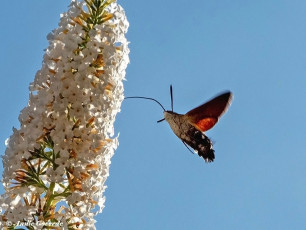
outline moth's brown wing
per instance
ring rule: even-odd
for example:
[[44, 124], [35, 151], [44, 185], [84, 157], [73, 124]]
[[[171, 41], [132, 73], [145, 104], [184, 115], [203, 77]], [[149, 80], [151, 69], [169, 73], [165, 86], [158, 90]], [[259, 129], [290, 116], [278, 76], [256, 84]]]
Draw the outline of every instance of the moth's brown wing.
[[203, 132], [208, 130], [212, 128], [218, 121], [219, 117], [224, 113], [225, 113], [232, 100], [232, 93], [230, 92], [226, 92], [222, 94], [203, 104], [191, 110], [185, 114], [191, 124], [192, 124], [196, 127]]

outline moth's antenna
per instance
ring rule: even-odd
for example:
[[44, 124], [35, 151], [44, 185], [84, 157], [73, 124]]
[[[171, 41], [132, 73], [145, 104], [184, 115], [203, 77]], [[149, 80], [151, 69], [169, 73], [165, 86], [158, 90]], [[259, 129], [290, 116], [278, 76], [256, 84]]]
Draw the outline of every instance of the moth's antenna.
[[[170, 89], [171, 103], [171, 110], [173, 113], [173, 94], [172, 85], [170, 85]], [[162, 119], [158, 121], [157, 122], [157, 123], [161, 122], [165, 120], [165, 118]]]
[[170, 89], [171, 103], [171, 107], [173, 113], [173, 94], [172, 85], [170, 85]]
[[154, 101], [160, 105], [164, 111], [166, 111], [162, 104], [158, 101], [156, 99], [152, 98], [144, 97], [134, 96], [132, 97], [125, 97], [125, 99], [137, 98], [141, 99], [145, 99]]

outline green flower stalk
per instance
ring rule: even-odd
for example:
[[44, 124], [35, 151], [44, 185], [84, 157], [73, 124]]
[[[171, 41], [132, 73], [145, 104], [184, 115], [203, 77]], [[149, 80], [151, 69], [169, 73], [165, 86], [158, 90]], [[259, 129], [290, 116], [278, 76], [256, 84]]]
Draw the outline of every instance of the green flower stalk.
[[123, 82], [129, 58], [128, 42], [125, 37], [128, 27], [128, 23], [123, 10], [114, 0], [86, 0], [81, 2], [73, 0], [67, 13], [61, 15], [60, 26], [48, 35], [49, 45], [45, 53], [42, 67], [37, 73], [34, 80], [30, 85], [30, 95], [28, 105], [21, 112], [19, 117], [20, 129], [13, 129], [13, 134], [6, 142], [7, 148], [3, 159], [4, 171], [2, 180], [6, 191], [0, 198], [0, 229], [18, 229], [20, 225], [27, 229], [95, 229], [95, 223], [94, 216], [104, 208], [105, 197], [102, 195], [106, 188], [105, 182], [109, 174], [109, 168], [114, 151], [118, 145], [118, 138], [114, 136], [114, 122], [123, 100]]

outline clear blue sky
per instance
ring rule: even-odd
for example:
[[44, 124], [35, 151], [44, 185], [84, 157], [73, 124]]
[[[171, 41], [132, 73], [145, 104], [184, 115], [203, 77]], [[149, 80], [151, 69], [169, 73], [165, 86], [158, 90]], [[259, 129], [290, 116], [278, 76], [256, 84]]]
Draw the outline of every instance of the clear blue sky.
[[[179, 0], [158, 0], [152, 1], [134, 0], [118, 2], [124, 7], [130, 23], [130, 28], [127, 36], [130, 41], [131, 54], [125, 84], [125, 95], [130, 96], [147, 96], [156, 98], [170, 110], [169, 84], [174, 84], [174, 108], [176, 112], [184, 113], [224, 90], [231, 90], [234, 94], [233, 104], [215, 127], [206, 133], [214, 142], [216, 158], [210, 165], [196, 155], [192, 155], [172, 132], [167, 123], [156, 123], [162, 116], [162, 110], [151, 101], [132, 100], [124, 102], [116, 123], [116, 132], [120, 132], [120, 145], [113, 158], [108, 183], [106, 207], [98, 218], [97, 229], [168, 230], [222, 230], [226, 229], [271, 230], [306, 229], [306, 101], [306, 0], [218, 0], [195, 0], [190, 2]], [[0, 93], [1, 115], [0, 150], [1, 154], [5, 152], [4, 140], [11, 135], [13, 126], [19, 127], [18, 116], [21, 109], [28, 103], [28, 86], [41, 66], [43, 51], [47, 46], [46, 35], [58, 24], [59, 14], [67, 9], [68, 0], [3, 1], [0, 24], [2, 29], [0, 61], [2, 85]]]

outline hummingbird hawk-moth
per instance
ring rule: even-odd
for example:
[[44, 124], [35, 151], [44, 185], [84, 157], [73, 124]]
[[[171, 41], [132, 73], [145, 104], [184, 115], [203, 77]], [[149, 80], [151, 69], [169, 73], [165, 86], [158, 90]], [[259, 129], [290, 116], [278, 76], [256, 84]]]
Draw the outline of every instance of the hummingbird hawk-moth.
[[158, 121], [159, 122], [166, 120], [170, 126], [176, 136], [181, 139], [185, 146], [191, 151], [188, 147], [189, 146], [201, 157], [207, 162], [212, 162], [215, 158], [213, 147], [211, 140], [203, 133], [212, 128], [218, 121], [221, 116], [225, 113], [231, 102], [233, 97], [230, 91], [225, 92], [215, 97], [209, 101], [191, 110], [185, 114], [178, 114], [173, 111], [173, 100], [172, 85], [170, 86], [171, 104], [171, 111], [164, 108], [160, 102], [153, 98], [143, 97], [126, 97], [126, 99], [133, 98], [138, 98], [152, 100], [156, 102], [161, 106], [164, 111], [164, 118]]

